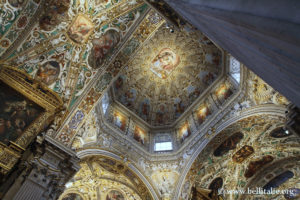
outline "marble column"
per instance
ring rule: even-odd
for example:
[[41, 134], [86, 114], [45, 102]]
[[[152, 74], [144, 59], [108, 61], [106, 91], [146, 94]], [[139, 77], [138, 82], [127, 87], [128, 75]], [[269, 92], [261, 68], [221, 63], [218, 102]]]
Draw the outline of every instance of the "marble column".
[[67, 181], [79, 170], [79, 166], [76, 163], [80, 160], [75, 157], [75, 154], [70, 153], [63, 150], [59, 147], [47, 141], [43, 141], [42, 143], [35, 143], [32, 148], [33, 150], [29, 153], [31, 154], [22, 164], [24, 169], [22, 173], [17, 177], [12, 185], [3, 198], [3, 200], [51, 200], [58, 199], [59, 195], [63, 192], [64, 187]]
[[300, 8], [300, 0], [250, 0], [252, 1], [239, 0], [165, 0], [173, 9], [217, 44], [226, 50], [269, 84], [278, 91], [299, 107], [300, 105], [300, 16], [299, 12]]

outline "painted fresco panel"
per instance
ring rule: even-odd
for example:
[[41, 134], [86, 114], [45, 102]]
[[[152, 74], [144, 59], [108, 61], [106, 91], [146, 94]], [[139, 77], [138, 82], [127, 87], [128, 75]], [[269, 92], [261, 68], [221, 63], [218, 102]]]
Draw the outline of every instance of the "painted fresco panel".
[[189, 125], [187, 121], [179, 130], [178, 132], [178, 136], [181, 142], [182, 142], [191, 135], [191, 130]]
[[91, 53], [89, 57], [89, 64], [92, 68], [97, 69], [101, 67], [104, 62], [105, 58], [109, 56], [113, 51], [115, 47], [119, 44], [121, 36], [120, 35], [120, 34], [117, 30], [113, 29], [108, 29], [100, 38], [96, 38], [92, 40], [93, 47], [92, 48]]
[[120, 113], [116, 111], [114, 113], [114, 124], [123, 131], [125, 131], [126, 130], [127, 118], [123, 115]]
[[90, 19], [83, 15], [78, 15], [73, 23], [67, 32], [70, 38], [71, 39], [75, 42], [80, 44], [86, 41], [91, 33], [92, 33], [94, 26]]
[[58, 62], [54, 61], [49, 61], [40, 66], [36, 74], [36, 79], [40, 81], [48, 86], [54, 83], [57, 79], [59, 75], [60, 71], [60, 65]]
[[222, 156], [226, 154], [231, 150], [234, 150], [239, 142], [243, 139], [243, 134], [239, 132], [237, 132], [224, 141], [214, 152], [214, 156], [218, 157]]
[[150, 66], [150, 70], [159, 77], [163, 79], [166, 79], [171, 73], [179, 64], [180, 62], [180, 58], [174, 51], [169, 48], [163, 48], [152, 61]]
[[134, 132], [134, 136], [133, 136], [135, 140], [144, 145], [147, 139], [147, 135], [146, 131], [141, 128], [137, 126], [135, 126]]
[[292, 172], [288, 170], [277, 176], [267, 183], [263, 188], [264, 189], [268, 191], [271, 190], [272, 187], [274, 189], [277, 188], [284, 183], [294, 176], [293, 172]]
[[0, 142], [7, 144], [11, 141], [15, 141], [19, 136], [21, 136], [25, 129], [31, 125], [39, 116], [43, 111], [43, 109], [33, 102], [29, 100], [5, 84], [0, 81]]
[[233, 93], [231, 89], [228, 85], [224, 83], [225, 84], [221, 84], [215, 92], [215, 94], [219, 102], [222, 103], [230, 97]]
[[252, 154], [254, 153], [254, 151], [253, 147], [246, 145], [244, 146], [234, 154], [232, 158], [234, 162], [238, 163], [242, 163], [245, 160]]
[[245, 172], [244, 176], [247, 178], [249, 178], [253, 176], [257, 171], [257, 170], [261, 169], [261, 168], [274, 160], [274, 158], [272, 156], [268, 155], [266, 156], [265, 156], [261, 159], [255, 161], [251, 161], [248, 166]]
[[109, 192], [106, 197], [106, 200], [125, 200], [125, 199], [122, 193], [116, 190], [113, 190]]
[[207, 105], [204, 105], [200, 106], [196, 113], [198, 123], [201, 124], [204, 122], [207, 117], [207, 116], [211, 114], [211, 112], [208, 106]]
[[220, 177], [216, 178], [211, 182], [211, 184], [209, 185], [209, 189], [211, 190], [211, 193], [209, 193], [209, 197], [213, 198], [217, 197], [218, 193], [218, 191], [221, 187], [222, 189], [223, 183], [223, 179]]

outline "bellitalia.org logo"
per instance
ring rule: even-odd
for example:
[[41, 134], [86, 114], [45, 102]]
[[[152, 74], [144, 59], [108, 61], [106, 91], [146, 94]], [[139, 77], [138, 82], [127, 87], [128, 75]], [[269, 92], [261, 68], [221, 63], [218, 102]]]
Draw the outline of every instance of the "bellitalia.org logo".
[[239, 189], [234, 189], [230, 190], [224, 189], [222, 188], [218, 190], [218, 194], [220, 195], [233, 194], [239, 194], [256, 195], [266, 195], [283, 194], [291, 195], [293, 196], [295, 192], [294, 190], [280, 190], [274, 189], [272, 188], [267, 190], [259, 187], [255, 188]]

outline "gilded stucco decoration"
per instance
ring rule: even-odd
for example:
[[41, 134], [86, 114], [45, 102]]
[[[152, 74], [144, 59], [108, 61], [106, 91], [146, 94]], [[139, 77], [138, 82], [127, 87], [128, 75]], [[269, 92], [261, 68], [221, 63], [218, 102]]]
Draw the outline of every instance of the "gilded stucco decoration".
[[278, 92], [276, 91], [259, 77], [255, 74], [253, 72], [249, 71], [248, 87], [247, 87], [251, 101], [253, 101], [253, 104], [257, 105], [266, 104], [270, 104], [270, 103], [278, 105], [288, 105], [289, 101], [283, 96]]
[[178, 172], [168, 169], [162, 169], [154, 172], [151, 176], [152, 181], [156, 183], [156, 187], [157, 187], [163, 199], [170, 199], [171, 196], [173, 192], [175, 184], [177, 181], [179, 176]]
[[[181, 195], [181, 199], [186, 199], [190, 193], [185, 191], [191, 187], [198, 188], [210, 189], [209, 186], [213, 179], [219, 177], [223, 178], [223, 185], [219, 191], [224, 190], [240, 189], [262, 187], [268, 182], [261, 177], [265, 175], [270, 174], [268, 181], [275, 177], [274, 170], [279, 174], [285, 172], [276, 162], [284, 162], [294, 173], [294, 177], [279, 187], [282, 189], [297, 188], [300, 183], [296, 183], [295, 187], [292, 187], [298, 177], [299, 180], [299, 169], [293, 167], [292, 163], [298, 163], [300, 154], [298, 139], [296, 135], [289, 134], [285, 137], [280, 137], [276, 138], [271, 136], [273, 132], [284, 125], [284, 117], [268, 115], [256, 115], [258, 116], [249, 117], [239, 121], [228, 127], [216, 136], [205, 148], [199, 155], [193, 164], [186, 178], [184, 186]], [[241, 196], [241, 194], [223, 194], [220, 192], [214, 192], [216, 196], [220, 195], [225, 199], [252, 199], [252, 196]], [[283, 195], [277, 195], [275, 199], [283, 199]], [[288, 159], [291, 163], [284, 161], [284, 159]], [[283, 135], [285, 130], [280, 129]], [[244, 135], [239, 137], [240, 132]], [[259, 183], [258, 179], [263, 181]]]
[[77, 135], [73, 142], [72, 147], [74, 149], [79, 149], [83, 147], [84, 145], [88, 145], [90, 143], [96, 143], [100, 132], [98, 125], [97, 126], [98, 120], [97, 115], [95, 112], [95, 110], [92, 110], [92, 111], [86, 119], [86, 120], [82, 126], [79, 130]]
[[121, 199], [136, 200], [151, 200], [152, 198], [146, 187], [143, 183], [128, 167], [125, 163], [106, 157], [96, 157], [88, 157], [80, 163], [81, 168], [73, 178], [66, 184], [66, 188], [65, 192], [61, 195], [60, 199], [63, 199], [67, 194], [74, 193], [79, 193], [83, 200], [92, 199], [123, 200]]
[[[5, 0], [1, 7], [1, 21], [3, 25], [0, 40], [2, 45], [0, 51], [1, 63], [15, 67], [28, 73], [30, 77], [40, 82], [59, 95], [64, 101], [65, 110], [62, 114], [60, 121], [68, 120], [77, 122], [77, 126], [70, 126], [70, 121], [65, 121], [63, 127], [60, 132], [64, 132], [57, 137], [62, 143], [69, 144], [75, 132], [79, 129], [85, 120], [84, 119], [98, 100], [120, 67], [117, 63], [111, 64], [114, 58], [124, 44], [128, 40], [130, 35], [134, 35], [119, 56], [122, 62], [126, 63], [131, 54], [136, 50], [161, 23], [163, 19], [154, 12], [149, 13], [148, 17], [144, 17], [149, 11], [149, 7], [141, 0], [120, 1], [116, 0], [103, 1], [83, 0], [67, 1], [69, 0], [59, 1], [55, 0], [47, 1], [30, 0], [26, 1], [11, 1]], [[50, 136], [55, 137], [60, 126], [54, 123]], [[69, 115], [75, 115], [67, 117], [70, 110], [74, 111]], [[105, 68], [111, 65], [105, 74]], [[140, 28], [137, 26], [142, 23]], [[137, 29], [136, 34], [133, 32]]]
[[116, 100], [150, 124], [155, 126], [171, 124], [182, 115], [195, 100], [204, 93], [205, 89], [209, 87], [221, 74], [223, 65], [224, 65], [222, 51], [220, 50], [203, 35], [194, 31], [189, 32], [181, 31], [176, 31], [173, 33], [164, 25], [143, 46], [133, 59], [133, 60], [121, 73], [121, 74], [115, 82], [113, 89]]

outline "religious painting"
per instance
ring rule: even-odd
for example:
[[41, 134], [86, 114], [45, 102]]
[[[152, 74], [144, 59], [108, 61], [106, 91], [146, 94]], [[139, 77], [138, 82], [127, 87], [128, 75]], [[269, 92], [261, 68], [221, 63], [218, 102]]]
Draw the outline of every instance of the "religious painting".
[[90, 19], [83, 15], [78, 15], [75, 20], [72, 24], [67, 33], [71, 39], [75, 42], [80, 44], [86, 41], [91, 33], [92, 33], [94, 26]]
[[42, 112], [44, 112], [43, 108], [42, 108], [33, 102], [29, 100], [19, 93], [5, 84], [0, 80], [0, 142], [7, 144], [11, 141], [15, 141], [19, 136], [21, 136], [25, 129], [37, 119]]
[[133, 172], [128, 169], [124, 172], [124, 173], [126, 177], [128, 177], [131, 181], [133, 183], [136, 185], [139, 185], [140, 183], [139, 179], [135, 176]]
[[216, 77], [216, 74], [213, 73], [208, 71], [201, 71], [199, 75], [198, 76], [202, 82], [203, 83], [208, 86], [208, 85], [212, 84]]
[[214, 156], [218, 157], [222, 156], [226, 154], [231, 150], [234, 150], [239, 142], [243, 139], [243, 134], [240, 132], [236, 132], [238, 133], [235, 133], [224, 141], [214, 152]]
[[84, 118], [85, 115], [84, 114], [81, 110], [77, 110], [77, 111], [70, 121], [68, 125], [69, 125], [70, 128], [75, 129], [77, 128]]
[[26, 0], [8, 0], [8, 3], [12, 6], [16, 8], [20, 8], [23, 4], [25, 1]]
[[163, 79], [166, 79], [171, 73], [179, 64], [180, 62], [180, 58], [174, 51], [169, 48], [163, 48], [156, 56], [152, 61], [150, 66], [150, 70], [159, 77]]
[[216, 91], [215, 93], [217, 98], [218, 99], [220, 103], [222, 103], [232, 95], [233, 93], [229, 86], [226, 84], [222, 84]]
[[300, 189], [298, 188], [289, 188], [288, 190], [289, 192], [285, 194], [284, 193], [284, 198], [288, 200], [293, 200], [300, 199]]
[[97, 160], [101, 161], [101, 163], [107, 164], [113, 166], [116, 164], [116, 161], [110, 159], [104, 158], [100, 158]]
[[149, 117], [150, 109], [150, 100], [148, 99], [144, 99], [144, 101], [142, 101], [140, 107], [139, 112], [139, 116], [146, 121], [148, 121], [150, 116]]
[[160, 104], [162, 105], [159, 105], [158, 111], [156, 112], [155, 121], [157, 124], [163, 124], [166, 120], [166, 114], [167, 110], [165, 105], [164, 104]]
[[133, 135], [134, 139], [142, 144], [145, 144], [147, 137], [147, 135], [146, 131], [139, 127], [140, 126], [135, 126], [134, 133]]
[[113, 29], [108, 29], [100, 38], [96, 38], [92, 40], [93, 47], [92, 48], [91, 53], [88, 60], [89, 64], [93, 69], [97, 69], [101, 67], [104, 62], [105, 59], [112, 53], [115, 48], [119, 43], [121, 39], [120, 33], [117, 30]]
[[181, 142], [182, 142], [188, 137], [192, 134], [191, 133], [190, 127], [188, 122], [185, 122], [187, 123], [183, 123], [185, 124], [180, 128], [178, 132], [178, 136]]
[[119, 174], [118, 171], [114, 169], [114, 168], [110, 166], [105, 164], [99, 163], [100, 166], [107, 171], [113, 174]]
[[[52, 0], [54, 1], [50, 1], [43, 14], [40, 19], [39, 24], [41, 29], [45, 31], [50, 31], [52, 30], [59, 24], [63, 21], [67, 20], [67, 12], [69, 8], [70, 1], [68, 0]], [[18, 1], [16, 0], [11, 0], [14, 1]]]
[[73, 193], [69, 193], [65, 195], [62, 199], [63, 200], [83, 200], [83, 199], [79, 194]]
[[282, 138], [290, 136], [291, 134], [290, 132], [286, 133], [286, 131], [282, 128], [284, 127], [280, 127], [278, 128], [277, 128], [271, 131], [270, 136], [274, 138]]
[[264, 189], [267, 191], [271, 191], [269, 190], [277, 188], [281, 185], [287, 181], [291, 178], [294, 177], [294, 173], [288, 170], [279, 175], [274, 178], [267, 183], [263, 188]]
[[218, 66], [222, 63], [222, 54], [220, 50], [215, 51], [210, 53], [206, 53], [205, 56], [205, 62], [213, 65]]
[[268, 155], [266, 156], [265, 156], [261, 159], [254, 161], [252, 161], [249, 163], [244, 175], [247, 178], [249, 178], [253, 176], [257, 171], [257, 170], [261, 169], [261, 168], [274, 160], [274, 158], [272, 156]]
[[201, 124], [205, 121], [206, 117], [211, 114], [210, 110], [208, 106], [209, 105], [204, 104], [206, 105], [201, 105], [196, 112], [196, 115], [198, 123]]
[[254, 153], [254, 151], [253, 147], [246, 145], [244, 146], [234, 154], [232, 158], [234, 162], [238, 163], [242, 163], [245, 160], [252, 154]]
[[215, 198], [217, 197], [219, 192], [218, 191], [221, 187], [222, 189], [223, 183], [223, 179], [220, 177], [216, 178], [211, 182], [211, 184], [209, 185], [209, 189], [212, 191], [209, 193], [209, 197], [213, 199], [217, 199]]
[[135, 102], [137, 96], [137, 92], [136, 89], [132, 88], [128, 90], [121, 96], [120, 100], [121, 102], [121, 103], [127, 107], [131, 107], [134, 106], [134, 102]]
[[176, 98], [174, 103], [174, 107], [175, 117], [176, 119], [180, 117], [183, 113], [185, 110], [185, 106], [181, 99], [180, 98]]
[[54, 83], [57, 79], [60, 73], [60, 65], [58, 62], [54, 61], [49, 61], [40, 66], [35, 76], [35, 78], [48, 86]]
[[125, 199], [122, 193], [116, 190], [113, 190], [109, 192], [106, 197], [106, 200], [125, 200]]
[[114, 123], [120, 130], [125, 131], [126, 131], [127, 118], [123, 115], [120, 113], [116, 111], [114, 113]]
[[191, 103], [193, 102], [200, 96], [201, 92], [199, 88], [192, 85], [191, 85], [187, 87], [187, 91], [189, 99], [190, 104]]
[[126, 79], [127, 78], [123, 75], [122, 75], [117, 78], [117, 79], [114, 83], [114, 88], [117, 92], [118, 91], [124, 86], [124, 83]]

